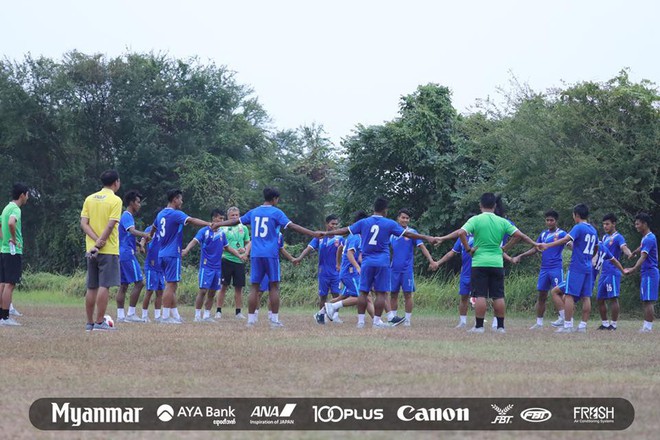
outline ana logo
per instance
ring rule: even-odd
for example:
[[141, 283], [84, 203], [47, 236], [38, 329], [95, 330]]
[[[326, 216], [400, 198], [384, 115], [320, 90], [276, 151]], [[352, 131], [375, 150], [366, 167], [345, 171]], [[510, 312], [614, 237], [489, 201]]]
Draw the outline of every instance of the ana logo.
[[170, 405], [164, 404], [160, 406], [159, 406], [157, 410], [157, 415], [160, 421], [167, 422], [171, 420], [173, 420], [172, 419], [174, 415], [174, 411], [173, 409]]
[[503, 408], [501, 408], [495, 404], [491, 404], [491, 407], [499, 414], [495, 418], [490, 424], [507, 424], [512, 423], [513, 416], [506, 415], [515, 405], [511, 404]]
[[548, 410], [543, 408], [528, 408], [520, 413], [520, 417], [524, 420], [528, 422], [535, 423], [539, 423], [544, 422], [548, 420], [552, 417], [552, 413]]
[[297, 405], [298, 404], [293, 403], [289, 403], [284, 405], [281, 410], [278, 406], [256, 406], [251, 413], [251, 417], [255, 417], [266, 418], [274, 417], [289, 418], [292, 414]]

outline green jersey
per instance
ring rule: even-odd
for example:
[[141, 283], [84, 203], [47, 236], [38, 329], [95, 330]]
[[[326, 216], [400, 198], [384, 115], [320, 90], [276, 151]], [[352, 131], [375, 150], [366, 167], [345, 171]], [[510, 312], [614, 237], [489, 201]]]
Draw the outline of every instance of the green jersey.
[[15, 227], [16, 247], [16, 254], [22, 254], [23, 250], [23, 242], [21, 222], [21, 210], [16, 203], [12, 201], [4, 208], [0, 217], [2, 237], [0, 252], [8, 254], [10, 253], [9, 241], [11, 237], [9, 226], [10, 217], [15, 217], [16, 221]]
[[[245, 247], [250, 240], [250, 234], [247, 226], [240, 224], [239, 225], [228, 227], [222, 227], [221, 229], [225, 234], [227, 239], [228, 245], [232, 248], [237, 250]], [[241, 259], [224, 250], [221, 258], [237, 263], [244, 263]]]
[[492, 267], [503, 268], [503, 252], [501, 248], [503, 239], [505, 235], [512, 235], [518, 229], [507, 220], [490, 212], [486, 212], [469, 219], [462, 228], [470, 234], [474, 234], [474, 247], [478, 248], [473, 256], [472, 267]]

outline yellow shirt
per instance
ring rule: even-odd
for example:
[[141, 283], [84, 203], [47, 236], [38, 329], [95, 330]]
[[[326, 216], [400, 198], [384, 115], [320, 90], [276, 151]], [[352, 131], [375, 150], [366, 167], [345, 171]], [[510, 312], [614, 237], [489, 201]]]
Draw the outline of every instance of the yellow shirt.
[[[118, 223], [121, 217], [122, 205], [122, 200], [111, 190], [107, 188], [103, 188], [98, 192], [91, 195], [86, 198], [82, 208], [81, 217], [89, 219], [89, 224], [96, 234], [100, 237], [111, 219], [117, 221], [104, 247], [99, 250], [99, 254], [119, 255]], [[86, 248], [88, 252], [94, 247], [95, 242], [86, 234]]]

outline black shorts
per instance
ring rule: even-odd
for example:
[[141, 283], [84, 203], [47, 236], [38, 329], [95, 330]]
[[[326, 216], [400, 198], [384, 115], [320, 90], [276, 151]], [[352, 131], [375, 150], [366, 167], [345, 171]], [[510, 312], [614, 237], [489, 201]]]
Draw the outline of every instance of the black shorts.
[[228, 286], [231, 284], [235, 287], [244, 287], [246, 282], [245, 265], [244, 263], [237, 263], [223, 258], [221, 264], [222, 275], [221, 282], [222, 286]]
[[119, 256], [117, 255], [105, 254], [99, 254], [93, 258], [87, 258], [87, 289], [96, 289], [100, 287], [108, 288], [118, 286], [120, 285], [120, 271]]
[[471, 274], [471, 285], [472, 289], [471, 296], [476, 297], [482, 297], [494, 299], [504, 298], [504, 268], [488, 267], [473, 267]]
[[8, 253], [2, 253], [0, 256], [0, 283], [4, 283], [16, 285], [20, 283], [22, 272], [22, 255], [18, 254], [12, 255]]

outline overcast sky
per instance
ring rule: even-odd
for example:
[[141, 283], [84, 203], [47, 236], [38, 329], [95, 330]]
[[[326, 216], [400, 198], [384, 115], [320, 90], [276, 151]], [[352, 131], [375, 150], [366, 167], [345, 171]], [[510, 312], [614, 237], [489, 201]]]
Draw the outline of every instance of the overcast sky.
[[251, 85], [278, 129], [292, 128], [311, 123], [322, 124], [335, 144], [358, 124], [378, 124], [396, 117], [400, 96], [413, 92], [418, 85], [432, 82], [447, 86], [453, 91], [453, 104], [460, 112], [467, 113], [477, 98], [496, 97], [498, 86], [507, 86], [511, 73], [538, 90], [578, 81], [611, 79], [622, 67], [630, 67], [632, 80], [648, 79], [660, 84], [660, 2], [599, 0], [505, 1], [335, 0], [331, 1], [299, 0], [244, 1], [62, 0], [52, 1], [4, 0], [0, 17], [0, 50], [9, 59], [22, 59], [26, 53], [57, 58], [71, 50], [117, 56], [127, 51], [167, 53], [178, 58], [197, 56], [203, 61], [212, 60], [237, 72], [237, 82]]

